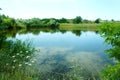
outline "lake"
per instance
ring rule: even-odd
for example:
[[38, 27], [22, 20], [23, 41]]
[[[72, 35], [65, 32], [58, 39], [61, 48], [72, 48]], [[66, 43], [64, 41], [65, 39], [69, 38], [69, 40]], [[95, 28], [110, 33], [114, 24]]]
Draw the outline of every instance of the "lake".
[[57, 76], [56, 79], [59, 78], [59, 80], [60, 80], [62, 75], [70, 74], [72, 75], [81, 77], [84, 80], [88, 80], [88, 79], [92, 80], [94, 78], [99, 79], [100, 71], [105, 68], [105, 67], [108, 63], [113, 64], [113, 60], [109, 58], [109, 56], [104, 52], [105, 50], [110, 48], [111, 46], [104, 43], [104, 38], [102, 38], [98, 32], [92, 31], [81, 31], [78, 30], [74, 31], [58, 31], [54, 32], [44, 31], [38, 31], [33, 33], [33, 31], [29, 31], [24, 33], [15, 33], [17, 34], [13, 37], [9, 37], [8, 39], [18, 39], [23, 41], [27, 41], [27, 40], [31, 42], [33, 47], [37, 50], [36, 51], [33, 57], [31, 58], [35, 60], [34, 64], [32, 67], [37, 69], [37, 73], [40, 74], [42, 73], [45, 79], [49, 78], [53, 74]]

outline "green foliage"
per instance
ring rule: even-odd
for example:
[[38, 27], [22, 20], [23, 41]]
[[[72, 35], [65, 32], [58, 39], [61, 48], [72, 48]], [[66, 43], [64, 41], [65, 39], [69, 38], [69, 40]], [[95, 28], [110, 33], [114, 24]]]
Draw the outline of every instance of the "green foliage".
[[38, 18], [33, 18], [29, 20], [28, 19], [26, 24], [27, 28], [51, 28], [55, 29], [58, 28], [59, 24], [56, 19], [51, 19], [53, 18], [49, 19], [42, 19], [42, 20]]
[[[11, 29], [15, 29], [13, 30], [24, 28], [48, 28], [46, 27], [54, 29], [53, 28], [55, 29], [58, 28], [59, 25], [58, 20], [54, 19], [55, 18], [47, 19], [48, 18], [44, 19], [35, 18], [29, 19], [18, 19], [10, 18], [4, 15], [0, 15], [0, 30]], [[64, 20], [62, 19], [62, 21], [66, 21]]]
[[23, 25], [22, 21], [21, 23], [20, 20], [17, 20], [13, 18], [11, 18], [9, 17], [4, 15], [0, 15], [0, 30], [10, 29], [14, 29], [14, 30], [22, 28], [25, 28], [26, 27], [24, 23]]
[[41, 22], [39, 18], [33, 18], [29, 20], [27, 20], [27, 25], [26, 23], [27, 27], [28, 28], [36, 28], [41, 27]]
[[101, 34], [105, 39], [107, 43], [112, 45], [113, 46], [119, 46], [120, 48], [120, 45], [117, 44], [120, 44], [120, 23], [118, 22], [105, 22], [107, 23], [103, 23], [100, 28], [100, 32]]
[[55, 21], [57, 20], [52, 19], [51, 18], [47, 24], [48, 27], [53, 28], [53, 29], [58, 28], [59, 24], [59, 23]]
[[101, 80], [119, 80], [120, 78], [120, 63], [115, 64], [117, 65], [111, 66], [113, 65], [108, 65], [102, 72], [101, 76]]
[[[33, 53], [34, 52], [33, 49], [31, 49], [29, 42], [28, 44], [25, 42], [21, 42], [20, 40], [14, 41], [14, 42], [10, 40], [11, 41], [7, 41], [3, 42], [2, 47], [0, 50], [0, 65], [1, 63], [0, 70], [1, 68], [0, 72], [1, 70], [4, 71], [10, 71], [10, 69], [14, 66], [16, 68], [21, 64], [22, 65], [26, 62], [28, 62], [30, 58], [30, 57]], [[29, 56], [29, 58], [26, 57]]]
[[7, 79], [12, 80], [33, 80], [34, 78], [34, 74], [35, 76], [34, 72], [31, 71], [34, 69], [30, 69], [33, 64], [31, 61], [33, 61], [32, 59], [34, 51], [35, 50], [31, 47], [30, 43], [22, 42], [19, 40], [13, 40], [15, 41], [9, 40], [5, 40], [5, 38], [1, 45], [0, 50], [0, 66], [1, 64], [0, 69], [0, 80], [9, 80]]
[[73, 19], [73, 23], [79, 24], [77, 23], [82, 23], [82, 17], [81, 16], [77, 16], [77, 17]]
[[17, 25], [16, 28], [21, 29], [22, 27], [22, 29], [26, 28], [26, 25], [22, 23], [21, 23], [18, 21], [16, 21]]
[[62, 18], [57, 21], [60, 23], [68, 23], [67, 19], [63, 18]]
[[99, 18], [98, 17], [95, 21], [95, 23], [100, 23], [101, 19]]
[[112, 19], [110, 20], [113, 22], [116, 20]]
[[106, 54], [107, 52], [111, 58], [115, 57], [116, 59], [120, 61], [120, 47], [115, 47], [117, 46], [114, 47], [110, 49], [106, 50]]
[[114, 59], [118, 62], [113, 65], [114, 66], [109, 65], [103, 70], [101, 74], [102, 74], [102, 77], [100, 77], [104, 80], [119, 80], [120, 78], [120, 73], [119, 75], [120, 71], [120, 23], [118, 22], [105, 22], [107, 23], [103, 23], [100, 28], [100, 34], [105, 38], [105, 42], [111, 45], [112, 47], [110, 49], [106, 50], [106, 54], [107, 52], [111, 58], [116, 58]]
[[15, 19], [9, 18], [5, 18], [7, 19], [4, 19], [3, 23], [4, 21], [4, 25], [5, 25], [10, 29], [12, 29], [16, 27], [16, 24]]

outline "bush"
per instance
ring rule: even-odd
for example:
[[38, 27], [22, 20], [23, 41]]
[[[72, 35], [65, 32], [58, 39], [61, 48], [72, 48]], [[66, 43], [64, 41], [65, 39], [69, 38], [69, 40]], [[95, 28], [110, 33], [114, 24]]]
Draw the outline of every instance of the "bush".
[[79, 24], [77, 23], [82, 23], [82, 17], [81, 16], [77, 16], [77, 17], [73, 19], [73, 23]]
[[119, 80], [120, 78], [120, 63], [115, 64], [117, 65], [111, 66], [113, 65], [108, 65], [102, 72], [101, 76], [101, 80]]
[[95, 23], [100, 23], [101, 19], [99, 18], [98, 17], [95, 21]]
[[111, 58], [116, 58], [114, 59], [118, 62], [114, 63], [114, 65], [109, 65], [102, 71], [101, 76], [101, 80], [119, 80], [120, 78], [120, 23], [118, 22], [106, 22], [108, 23], [103, 23], [100, 28], [100, 32], [101, 36], [103, 36], [105, 38], [105, 42], [111, 45], [112, 47], [110, 49], [106, 50], [106, 54], [107, 52]]

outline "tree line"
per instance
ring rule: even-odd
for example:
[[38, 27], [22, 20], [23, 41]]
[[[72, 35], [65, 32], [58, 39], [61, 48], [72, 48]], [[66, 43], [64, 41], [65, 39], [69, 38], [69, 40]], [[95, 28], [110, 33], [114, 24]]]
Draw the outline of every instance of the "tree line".
[[58, 28], [59, 24], [56, 20], [57, 19], [52, 18], [48, 19], [41, 19], [37, 18], [27, 19], [17, 19], [11, 18], [7, 16], [3, 15], [0, 15], [0, 29], [14, 29], [29, 28], [42, 28], [46, 27], [51, 28]]
[[76, 16], [76, 17], [72, 19], [68, 19], [64, 18], [58, 19], [58, 22], [61, 23], [72, 23], [76, 24], [83, 23], [100, 23], [101, 21], [100, 17], [99, 19], [98, 17], [95, 21], [87, 20], [89, 19], [84, 19], [80, 16]]
[[75, 24], [86, 23], [100, 23], [101, 19], [99, 18], [94, 21], [95, 22], [86, 19], [82, 19], [82, 17], [80, 16], [78, 16], [73, 19], [69, 19], [63, 18], [59, 19], [51, 18], [46, 18], [42, 19], [38, 18], [24, 19], [17, 19], [9, 17], [10, 16], [2, 15], [0, 13], [0, 29], [14, 29], [29, 28], [52, 28], [50, 29], [58, 28], [61, 23], [71, 23]]

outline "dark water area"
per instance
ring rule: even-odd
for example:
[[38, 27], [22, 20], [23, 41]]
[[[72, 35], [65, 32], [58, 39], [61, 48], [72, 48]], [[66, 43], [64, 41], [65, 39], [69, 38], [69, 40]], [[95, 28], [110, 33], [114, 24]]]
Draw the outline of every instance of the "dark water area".
[[8, 37], [8, 39], [13, 39], [11, 40], [18, 39], [22, 41], [27, 41], [27, 40], [31, 42], [33, 47], [38, 51], [34, 53], [36, 54], [32, 58], [32, 60], [35, 60], [33, 67], [37, 69], [37, 73], [40, 74], [42, 73], [45, 79], [49, 78], [52, 75], [59, 76], [61, 80], [61, 75], [67, 74], [71, 74], [77, 76], [82, 77], [83, 80], [93, 79], [91, 78], [96, 77], [94, 78], [99, 79], [100, 71], [105, 68], [106, 65], [109, 64], [113, 64], [113, 60], [109, 58], [109, 56], [104, 52], [105, 50], [110, 48], [111, 46], [104, 43], [104, 39], [100, 36], [100, 34], [94, 31], [73, 31], [53, 32], [55, 33], [49, 32], [45, 32], [41, 31], [36, 34], [32, 33], [34, 32], [19, 33], [15, 33], [17, 34], [13, 36], [15, 37]]

